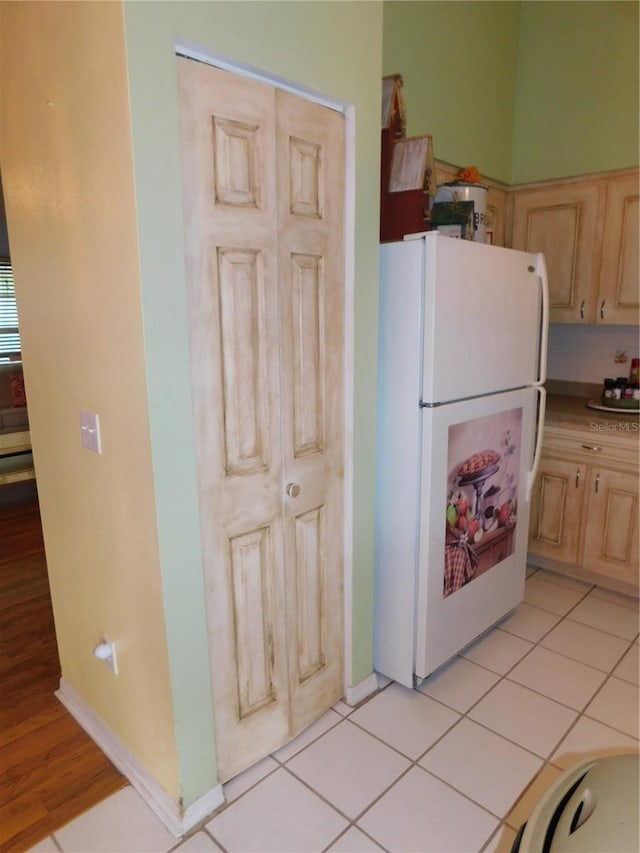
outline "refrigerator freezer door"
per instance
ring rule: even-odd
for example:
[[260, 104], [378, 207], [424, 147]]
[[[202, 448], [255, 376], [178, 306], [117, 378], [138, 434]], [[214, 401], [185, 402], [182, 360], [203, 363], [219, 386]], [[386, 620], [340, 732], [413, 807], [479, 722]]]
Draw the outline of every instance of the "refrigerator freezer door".
[[416, 612], [416, 675], [423, 679], [483, 633], [515, 607], [523, 599], [528, 535], [529, 507], [526, 497], [528, 473], [532, 465], [538, 392], [533, 387], [423, 410], [422, 451], [422, 482]]
[[421, 238], [425, 246], [424, 340], [422, 401], [431, 404], [480, 396], [504, 390], [527, 386], [544, 380], [544, 355], [540, 359], [543, 304], [542, 300], [544, 267], [542, 256], [468, 241], [449, 238], [432, 232]]

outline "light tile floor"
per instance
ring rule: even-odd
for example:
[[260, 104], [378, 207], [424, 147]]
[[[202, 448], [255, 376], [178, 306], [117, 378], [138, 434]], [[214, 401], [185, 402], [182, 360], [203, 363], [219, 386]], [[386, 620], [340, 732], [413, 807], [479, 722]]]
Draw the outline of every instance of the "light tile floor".
[[588, 756], [639, 751], [639, 675], [638, 601], [538, 569], [529, 573], [524, 603], [493, 630], [412, 691], [380, 677], [381, 691], [354, 711], [341, 701], [296, 739], [224, 786], [227, 803], [205, 826], [185, 841], [172, 837], [132, 787], [125, 788], [70, 823], [32, 849], [44, 853], [148, 853], [224, 851], [231, 853], [279, 853], [389, 851], [474, 853], [508, 851], [520, 824], [526, 819], [543, 791], [567, 768]]

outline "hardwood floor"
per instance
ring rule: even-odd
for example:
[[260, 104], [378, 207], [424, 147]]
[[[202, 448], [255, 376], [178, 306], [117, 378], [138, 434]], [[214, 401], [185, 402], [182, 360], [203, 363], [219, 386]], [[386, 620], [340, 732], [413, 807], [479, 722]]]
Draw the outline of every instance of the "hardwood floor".
[[0, 852], [5, 853], [22, 853], [46, 836], [126, 784], [126, 780], [78, 725], [56, 698], [54, 692], [59, 686], [60, 671], [38, 505], [31, 503], [0, 510]]

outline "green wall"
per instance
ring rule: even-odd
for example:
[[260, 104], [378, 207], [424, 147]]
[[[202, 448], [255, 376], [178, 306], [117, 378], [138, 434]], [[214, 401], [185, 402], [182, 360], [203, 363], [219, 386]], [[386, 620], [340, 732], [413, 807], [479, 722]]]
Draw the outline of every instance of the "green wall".
[[[200, 744], [206, 743], [209, 714], [207, 642], [201, 617], [201, 564], [197, 518], [197, 490], [191, 410], [186, 297], [184, 275], [178, 122], [174, 45], [178, 39], [213, 55], [249, 65], [355, 106], [356, 171], [355, 175], [354, 418], [353, 583], [353, 667], [347, 678], [354, 685], [372, 673], [373, 597], [373, 538], [375, 458], [375, 423], [379, 206], [379, 136], [382, 23], [382, 4], [365, 2], [125, 2], [125, 25], [128, 57], [150, 421], [168, 643], [174, 698], [181, 787], [187, 804], [205, 789], [208, 776]], [[200, 702], [201, 712], [193, 713], [195, 703]], [[215, 645], [210, 651], [215, 666]]]
[[436, 158], [459, 165], [476, 164], [483, 175], [510, 183], [521, 183], [635, 166], [639, 163], [638, 68], [639, 42], [638, 3], [612, 0], [535, 2], [452, 2], [448, 0], [391, 1], [384, 3], [383, 74], [400, 73], [404, 76], [409, 135], [432, 133]]
[[385, 75], [399, 73], [403, 74], [408, 135], [432, 133], [435, 158], [460, 165], [476, 165], [484, 176], [508, 182], [511, 176], [512, 162], [512, 143], [520, 4], [509, 2], [452, 2], [445, 0], [433, 2], [406, 1], [384, 3], [383, 71]]
[[584, 174], [639, 165], [638, 115], [639, 93], [639, 22], [637, 2], [610, 2], [524, 2], [522, 8], [514, 136], [512, 183]]

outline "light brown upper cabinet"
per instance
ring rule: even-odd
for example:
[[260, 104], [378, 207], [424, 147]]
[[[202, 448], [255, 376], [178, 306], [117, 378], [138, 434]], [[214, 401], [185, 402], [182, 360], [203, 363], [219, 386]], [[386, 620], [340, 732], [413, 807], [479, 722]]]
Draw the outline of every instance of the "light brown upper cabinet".
[[513, 192], [513, 221], [512, 242], [513, 248], [534, 252], [544, 252], [549, 280], [550, 308], [550, 321], [556, 323], [593, 323], [595, 319], [594, 295], [597, 291], [600, 251], [606, 199], [606, 183], [598, 182], [556, 183], [518, 189]]
[[547, 263], [550, 293], [550, 321], [554, 323], [615, 324], [636, 324], [638, 320], [638, 169], [518, 187], [512, 191], [512, 248], [544, 252]]
[[639, 317], [639, 254], [640, 202], [638, 169], [633, 172], [612, 177], [607, 182], [607, 200], [605, 217], [598, 301], [596, 308], [596, 323], [637, 325]]

